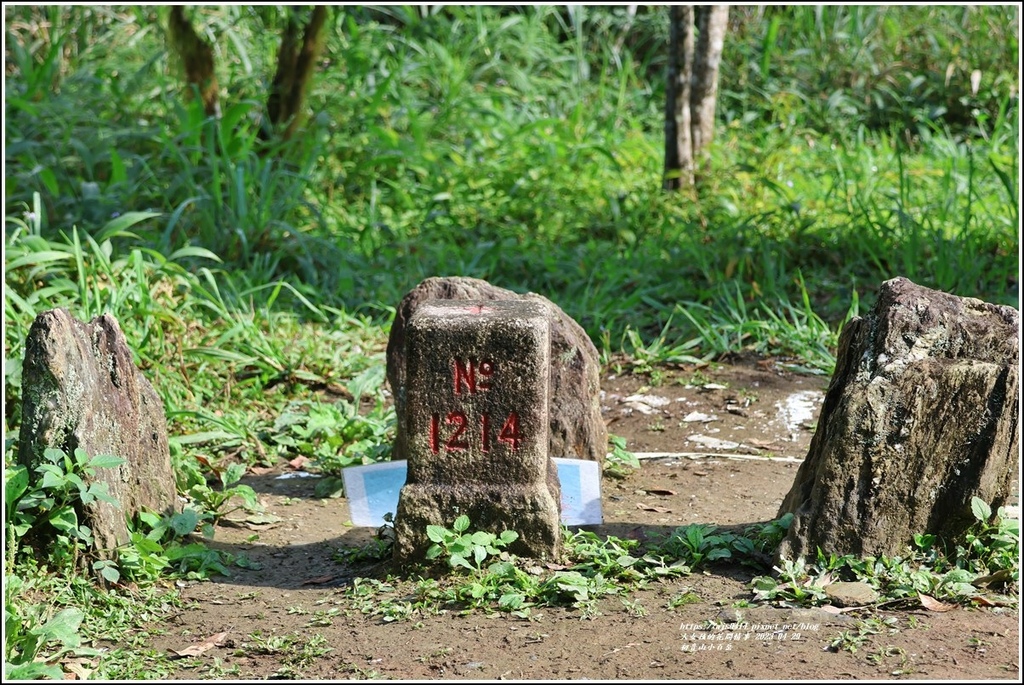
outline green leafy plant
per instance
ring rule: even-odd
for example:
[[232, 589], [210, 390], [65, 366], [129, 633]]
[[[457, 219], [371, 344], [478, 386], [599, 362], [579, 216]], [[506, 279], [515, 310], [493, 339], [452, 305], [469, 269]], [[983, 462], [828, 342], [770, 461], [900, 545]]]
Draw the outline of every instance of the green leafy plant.
[[1008, 517], [1005, 508], [1001, 507], [993, 514], [991, 507], [980, 498], [972, 497], [971, 507], [976, 523], [967, 532], [962, 543], [955, 549], [959, 564], [983, 575], [995, 574], [1001, 571], [1010, 573], [1015, 581], [1019, 575], [1020, 542], [1019, 537], [1019, 520]]
[[[340, 400], [334, 403], [306, 402], [294, 402], [276, 419], [271, 439], [281, 453], [295, 453], [312, 456], [314, 466], [326, 476], [317, 486], [317, 494], [321, 496], [339, 496], [342, 491], [341, 470], [348, 466], [385, 461], [390, 457], [392, 437], [395, 419], [393, 409], [387, 410], [381, 402], [365, 417], [358, 412], [358, 405]], [[365, 374], [354, 382], [356, 396], [361, 395], [380, 385], [383, 367], [376, 367], [371, 378]]]
[[[42, 605], [35, 605], [25, 608], [12, 602], [9, 593], [17, 593], [21, 581], [15, 576], [6, 576], [5, 581], [5, 641], [4, 680], [28, 680], [44, 678], [59, 680], [65, 678], [62, 669], [53, 662], [65, 655], [96, 656], [99, 650], [81, 647], [80, 627], [85, 613], [80, 609], [72, 607], [62, 609], [47, 620], [41, 622], [39, 616]], [[58, 646], [56, 650], [50, 649], [55, 642]]]
[[481, 571], [483, 562], [488, 558], [500, 554], [501, 550], [519, 538], [517, 531], [505, 530], [499, 534], [483, 531], [467, 532], [471, 522], [467, 515], [460, 515], [454, 522], [451, 530], [441, 526], [429, 525], [426, 530], [427, 536], [432, 542], [426, 553], [426, 558], [431, 560], [443, 556], [451, 568], [462, 567], [471, 571]]
[[214, 524], [231, 513], [240, 509], [255, 513], [262, 513], [263, 509], [254, 491], [250, 486], [238, 483], [245, 474], [246, 468], [243, 464], [233, 463], [215, 471], [220, 481], [220, 489], [211, 488], [205, 481], [193, 485], [189, 490], [189, 494], [198, 508], [199, 516], [205, 520], [204, 531], [208, 536], [212, 536]]
[[603, 473], [615, 478], [625, 478], [635, 470], [640, 468], [640, 463], [636, 456], [626, 448], [626, 438], [609, 434], [610, 451], [604, 460]]
[[19, 464], [5, 470], [6, 495], [5, 499], [8, 533], [14, 541], [22, 539], [34, 528], [40, 536], [54, 535], [56, 544], [49, 549], [58, 560], [77, 556], [80, 551], [93, 545], [92, 529], [79, 522], [79, 507], [101, 501], [120, 506], [108, 493], [106, 484], [95, 480], [97, 469], [115, 468], [123, 463], [123, 458], [107, 455], [88, 456], [84, 450], [77, 448], [69, 455], [58, 449], [48, 448], [43, 451], [41, 462], [34, 467], [36, 478], [32, 480], [26, 467]]
[[714, 526], [698, 524], [692, 524], [675, 529], [658, 547], [659, 553], [684, 561], [689, 567], [695, 567], [703, 563], [732, 558], [733, 548], [741, 537], [732, 533], [724, 532], [717, 532]]

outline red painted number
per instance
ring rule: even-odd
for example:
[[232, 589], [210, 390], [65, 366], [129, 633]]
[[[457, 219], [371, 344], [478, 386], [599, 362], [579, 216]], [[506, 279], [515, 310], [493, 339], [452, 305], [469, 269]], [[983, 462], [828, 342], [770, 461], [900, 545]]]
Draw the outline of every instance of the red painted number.
[[[447, 451], [469, 450], [470, 446], [466, 431], [469, 425], [469, 421], [465, 413], [461, 411], [448, 412], [444, 419], [443, 425], [454, 428], [454, 432], [445, 440], [441, 434], [441, 417], [437, 412], [431, 415], [429, 431], [429, 445], [432, 453], [437, 454], [442, 447]], [[512, 411], [506, 419], [497, 435], [497, 440], [508, 445], [513, 450], [518, 449], [523, 439], [521, 432], [518, 414]], [[481, 418], [481, 446], [484, 453], [489, 452], [492, 447], [492, 425], [489, 415], [483, 414]]]
[[522, 439], [520, 429], [518, 415], [513, 411], [508, 417], [498, 435], [498, 440], [509, 444], [512, 450], [517, 449]]
[[450, 451], [459, 450], [464, 450], [469, 448], [468, 441], [463, 438], [464, 433], [468, 422], [466, 415], [460, 411], [456, 411], [448, 414], [445, 420], [445, 424], [457, 426], [455, 432], [448, 440], [445, 444], [445, 448]]

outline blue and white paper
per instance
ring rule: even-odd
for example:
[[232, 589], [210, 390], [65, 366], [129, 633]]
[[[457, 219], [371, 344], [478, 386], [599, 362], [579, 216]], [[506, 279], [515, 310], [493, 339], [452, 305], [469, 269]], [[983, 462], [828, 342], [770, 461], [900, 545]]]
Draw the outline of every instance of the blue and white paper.
[[[394, 515], [397, 509], [399, 493], [407, 478], [407, 465], [405, 461], [398, 461], [343, 468], [343, 479], [353, 525], [358, 526], [379, 527], [385, 523], [384, 516], [389, 513]], [[561, 489], [561, 522], [566, 525], [599, 524], [603, 522], [600, 497], [600, 464], [595, 461], [555, 458]]]

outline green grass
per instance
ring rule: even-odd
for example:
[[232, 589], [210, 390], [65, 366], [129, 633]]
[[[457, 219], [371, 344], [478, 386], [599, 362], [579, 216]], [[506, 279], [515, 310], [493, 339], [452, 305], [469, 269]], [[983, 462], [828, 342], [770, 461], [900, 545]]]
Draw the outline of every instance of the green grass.
[[[660, 191], [665, 10], [621, 7], [347, 7], [333, 12], [305, 135], [266, 151], [256, 137], [283, 15], [279, 7], [194, 7], [196, 26], [215, 43], [224, 116], [212, 121], [186, 99], [165, 42], [166, 8], [22, 7], [4, 8], [9, 61], [5, 115], [5, 481], [11, 473], [21, 416], [21, 367], [26, 335], [36, 313], [61, 305], [83, 320], [108, 311], [118, 319], [140, 366], [165, 401], [179, 491], [192, 496], [197, 526], [246, 500], [235, 479], [240, 469], [308, 455], [326, 475], [324, 496], [335, 493], [341, 467], [387, 457], [395, 420], [383, 387], [384, 346], [396, 303], [427, 275], [465, 275], [548, 296], [584, 326], [607, 360], [625, 354], [635, 372], [654, 374], [660, 366], [744, 352], [792, 357], [794, 366], [828, 372], [841, 322], [872, 304], [881, 281], [899, 275], [956, 294], [1019, 306], [1018, 10], [1013, 7], [734, 7], [723, 60], [717, 136], [694, 196]], [[123, 637], [136, 630], [150, 599], [130, 600], [16, 544], [6, 553], [5, 576], [32, 579], [22, 596], [5, 595], [5, 604], [24, 626], [18, 647], [58, 661], [77, 635]], [[220, 561], [163, 539], [134, 545], [119, 571], [150, 578], [166, 572], [195, 573]], [[102, 660], [110, 677], [161, 677], [169, 666], [156, 655], [133, 658], [121, 650]], [[550, 592], [605, 592], [606, 586], [575, 577]], [[68, 607], [83, 608], [82, 624], [64, 621]], [[41, 628], [60, 615], [58, 635]]]

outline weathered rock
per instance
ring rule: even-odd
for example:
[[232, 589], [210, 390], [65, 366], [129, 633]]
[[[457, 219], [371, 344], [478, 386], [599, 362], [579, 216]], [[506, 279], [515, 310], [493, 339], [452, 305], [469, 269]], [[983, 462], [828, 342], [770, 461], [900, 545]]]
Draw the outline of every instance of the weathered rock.
[[548, 455], [548, 374], [550, 349], [548, 310], [539, 302], [523, 299], [500, 301], [475, 300], [465, 303], [448, 300], [424, 301], [406, 324], [407, 401], [398, 413], [398, 425], [403, 426], [396, 449], [408, 457], [408, 476], [400, 495], [395, 521], [395, 558], [401, 563], [422, 560], [431, 543], [426, 534], [428, 524], [449, 527], [460, 514], [468, 515], [473, 529], [499, 533], [512, 529], [520, 535], [509, 550], [521, 555], [542, 558], [556, 558], [560, 547], [560, 492], [556, 466]]
[[900, 277], [883, 283], [876, 306], [868, 316], [850, 321], [841, 334], [836, 366], [807, 457], [778, 513], [795, 514], [789, 532], [778, 553], [784, 557], [814, 556], [818, 547], [828, 554], [892, 555], [904, 552], [916, 533], [933, 533], [948, 541], [958, 538], [973, 521], [970, 503], [974, 495], [997, 507], [1005, 502], [1017, 464], [1019, 437], [1018, 414], [1019, 313], [1015, 309], [933, 291]]
[[131, 352], [115, 318], [105, 314], [86, 324], [74, 319], [66, 309], [55, 309], [38, 315], [27, 337], [22, 381], [23, 411], [19, 442], [19, 460], [31, 469], [41, 461], [45, 449], [56, 448], [68, 454], [81, 447], [88, 456], [113, 455], [126, 460], [120, 467], [96, 469], [95, 482], [106, 483], [109, 495], [120, 503], [120, 509], [106, 502], [95, 502], [83, 507], [80, 522], [91, 527], [98, 553], [105, 558], [114, 558], [113, 548], [129, 542], [126, 520], [143, 509], [163, 514], [177, 509], [175, 481], [171, 465], [163, 403], [149, 382], [134, 365]]
[[[583, 328], [550, 300], [538, 294], [521, 295], [479, 279], [460, 277], [433, 277], [425, 280], [404, 296], [396, 312], [387, 347], [387, 376], [395, 397], [396, 408], [401, 410], [405, 401], [405, 372], [404, 345], [407, 322], [423, 302], [432, 299], [461, 300], [504, 300], [526, 298], [542, 304], [549, 312], [551, 343], [551, 362], [549, 378], [550, 425], [548, 450], [550, 456], [590, 460], [603, 462], [608, 448], [607, 428], [601, 416], [599, 392], [600, 365], [598, 352]], [[397, 448], [393, 459], [405, 459], [404, 455]]]
[[870, 605], [878, 600], [878, 593], [868, 584], [861, 582], [836, 582], [825, 586], [825, 592], [835, 606], [842, 607], [858, 607]]

